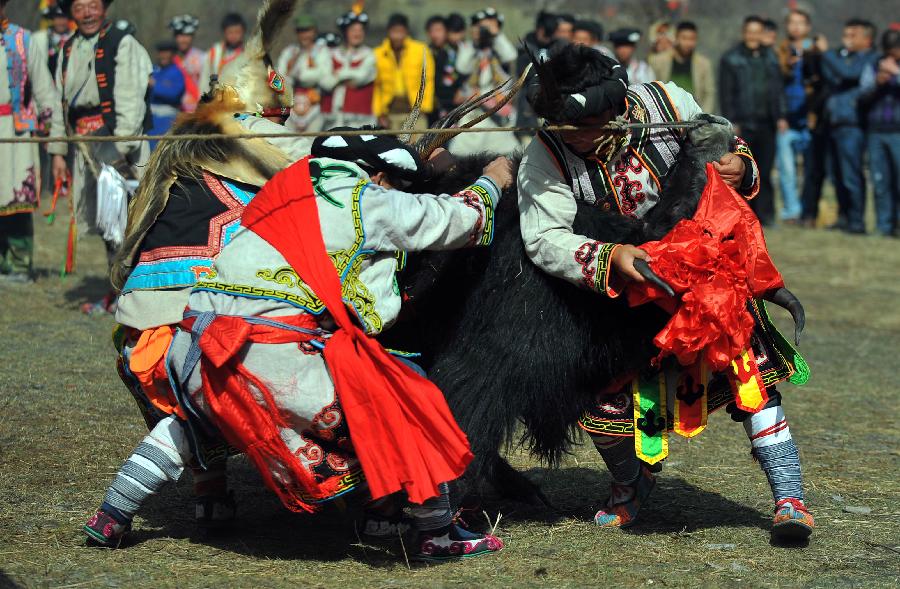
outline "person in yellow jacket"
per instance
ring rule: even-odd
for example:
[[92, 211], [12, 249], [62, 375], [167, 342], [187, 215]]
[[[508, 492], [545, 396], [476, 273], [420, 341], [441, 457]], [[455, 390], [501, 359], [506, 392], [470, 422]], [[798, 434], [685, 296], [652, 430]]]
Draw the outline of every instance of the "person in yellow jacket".
[[[426, 81], [421, 111], [423, 115], [433, 111], [435, 70], [433, 55], [426, 45], [409, 37], [409, 20], [404, 14], [394, 14], [389, 17], [387, 30], [389, 35], [375, 51], [376, 65], [376, 75], [373, 102], [373, 113], [378, 119], [380, 125], [387, 128], [400, 128], [415, 104], [421, 81], [423, 65], [426, 71]], [[419, 117], [415, 129], [424, 129], [427, 125], [425, 117]]]

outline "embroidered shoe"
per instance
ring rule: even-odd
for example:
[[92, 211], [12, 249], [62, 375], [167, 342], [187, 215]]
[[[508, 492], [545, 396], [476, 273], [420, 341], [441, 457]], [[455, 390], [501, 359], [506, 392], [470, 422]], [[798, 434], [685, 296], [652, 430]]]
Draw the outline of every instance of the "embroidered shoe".
[[641, 506], [647, 499], [654, 488], [656, 479], [647, 467], [642, 465], [640, 474], [635, 482], [628, 484], [614, 482], [611, 487], [611, 493], [607, 502], [607, 506], [596, 513], [594, 520], [597, 525], [604, 528], [625, 528], [633, 524]]
[[195, 501], [195, 521], [201, 527], [209, 529], [217, 529], [225, 527], [235, 519], [236, 513], [236, 505], [233, 492], [230, 492], [224, 495], [209, 495], [201, 497], [197, 497]]
[[386, 515], [371, 511], [366, 511], [363, 522], [362, 535], [375, 540], [395, 539], [404, 534], [411, 529], [411, 525], [410, 520], [403, 511], [399, 511], [395, 514], [391, 515]]
[[87, 522], [82, 529], [88, 537], [89, 541], [104, 547], [113, 548], [118, 548], [122, 542], [125, 536], [131, 529], [131, 522], [122, 524], [112, 516], [100, 508]]
[[772, 533], [773, 538], [781, 540], [804, 540], [811, 535], [815, 526], [813, 517], [802, 501], [794, 498], [785, 498], [777, 503], [773, 520]]
[[414, 561], [438, 563], [476, 557], [497, 552], [504, 548], [504, 543], [498, 538], [490, 534], [478, 534], [470, 532], [455, 524], [451, 524], [448, 528], [419, 533], [415, 543], [416, 551], [409, 558]]

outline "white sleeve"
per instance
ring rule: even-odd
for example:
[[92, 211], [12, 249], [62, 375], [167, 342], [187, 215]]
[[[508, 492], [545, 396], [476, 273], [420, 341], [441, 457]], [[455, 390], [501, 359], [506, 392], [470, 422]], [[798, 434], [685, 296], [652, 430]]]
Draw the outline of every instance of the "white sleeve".
[[464, 76], [469, 76], [475, 71], [477, 63], [477, 53], [473, 44], [467, 41], [465, 41], [460, 44], [457, 55], [455, 66], [458, 73]]
[[[143, 131], [143, 124], [146, 113], [146, 96], [153, 67], [149, 55], [142, 45], [130, 34], [122, 39], [116, 58], [116, 74], [114, 92], [116, 123], [114, 135], [118, 136], [141, 135]], [[118, 142], [114, 144], [121, 155], [126, 155], [139, 147], [140, 142]]]
[[517, 61], [518, 53], [516, 48], [508, 38], [501, 32], [494, 40], [493, 45], [493, 49], [501, 63], [506, 64]]
[[368, 50], [359, 66], [350, 70], [345, 78], [355, 83], [359, 87], [367, 85], [374, 82], [376, 74], [376, 64], [374, 52]]
[[[61, 98], [56, 87], [47, 62], [47, 33], [39, 36], [35, 34], [29, 47], [27, 66], [33, 95], [40, 115], [49, 110], [51, 114], [51, 133], [55, 136], [64, 135], [64, 126], [61, 105]], [[54, 132], [59, 130], [63, 132]]]
[[490, 245], [493, 235], [493, 215], [502, 194], [492, 180], [483, 176], [470, 186], [454, 195], [410, 194], [369, 184], [362, 198], [361, 214], [366, 233], [366, 246], [376, 251], [408, 251], [441, 250]]
[[571, 189], [566, 183], [542, 144], [536, 139], [528, 148], [519, 168], [518, 179], [518, 190], [521, 232], [526, 252], [533, 263], [549, 274], [579, 286], [615, 297], [618, 293], [609, 285], [611, 257], [618, 244], [608, 244], [574, 233], [572, 227], [577, 211], [577, 203]]
[[668, 82], [663, 85], [679, 114], [681, 120], [688, 121], [693, 119], [703, 113], [702, 109], [691, 94], [673, 82]]
[[[297, 137], [290, 136], [283, 138], [266, 138], [265, 140], [278, 148], [287, 155], [293, 162], [309, 155], [314, 138], [308, 137]], [[272, 134], [293, 134], [292, 130], [261, 117], [247, 116], [239, 121], [247, 133]]]

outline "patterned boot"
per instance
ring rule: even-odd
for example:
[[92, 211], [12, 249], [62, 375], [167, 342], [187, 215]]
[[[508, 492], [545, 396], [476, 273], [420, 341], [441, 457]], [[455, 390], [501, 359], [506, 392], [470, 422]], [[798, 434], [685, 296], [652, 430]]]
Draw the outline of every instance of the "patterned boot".
[[777, 503], [773, 520], [772, 533], [773, 538], [784, 541], [795, 541], [807, 539], [812, 533], [815, 526], [813, 517], [801, 500], [786, 497]]
[[410, 560], [421, 562], [445, 562], [480, 556], [500, 551], [504, 546], [503, 542], [498, 538], [490, 534], [478, 534], [470, 532], [455, 524], [452, 524], [444, 529], [424, 531], [419, 532], [415, 542], [415, 552], [410, 556]]
[[640, 508], [647, 500], [655, 485], [655, 477], [646, 466], [642, 465], [637, 479], [630, 483], [619, 483], [614, 481], [611, 486], [611, 492], [606, 507], [596, 513], [594, 520], [597, 525], [603, 528], [625, 528], [630, 526], [634, 523]]
[[89, 543], [109, 548], [118, 548], [126, 535], [131, 529], [131, 521], [122, 521], [122, 517], [115, 517], [113, 514], [115, 510], [105, 505], [106, 509], [102, 508], [95, 513], [82, 528], [83, 532], [88, 536]]

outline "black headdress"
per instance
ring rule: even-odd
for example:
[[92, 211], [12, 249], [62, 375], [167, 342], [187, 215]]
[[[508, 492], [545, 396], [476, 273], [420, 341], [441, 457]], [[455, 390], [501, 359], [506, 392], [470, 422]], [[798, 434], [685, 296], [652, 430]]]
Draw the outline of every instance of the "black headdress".
[[536, 56], [526, 44], [526, 49], [533, 64], [536, 77], [528, 89], [528, 99], [538, 116], [555, 123], [576, 123], [584, 118], [601, 115], [611, 110], [617, 115], [624, 112], [628, 78], [626, 69], [616, 61], [589, 47], [568, 44], [554, 46], [549, 53], [544, 49]]
[[[57, 6], [67, 15], [71, 16], [71, 8], [75, 0], [57, 0]], [[112, 4], [114, 0], [103, 0], [104, 6], [108, 8]]]
[[[412, 146], [402, 142], [394, 136], [378, 135], [355, 135], [351, 136], [333, 135], [334, 136], [316, 138], [311, 149], [312, 157], [325, 157], [353, 162], [371, 173], [383, 172], [394, 181], [401, 180], [410, 184], [422, 180], [426, 168], [421, 158]], [[352, 131], [372, 129], [372, 127], [357, 129], [349, 127], [332, 128], [330, 132]]]

